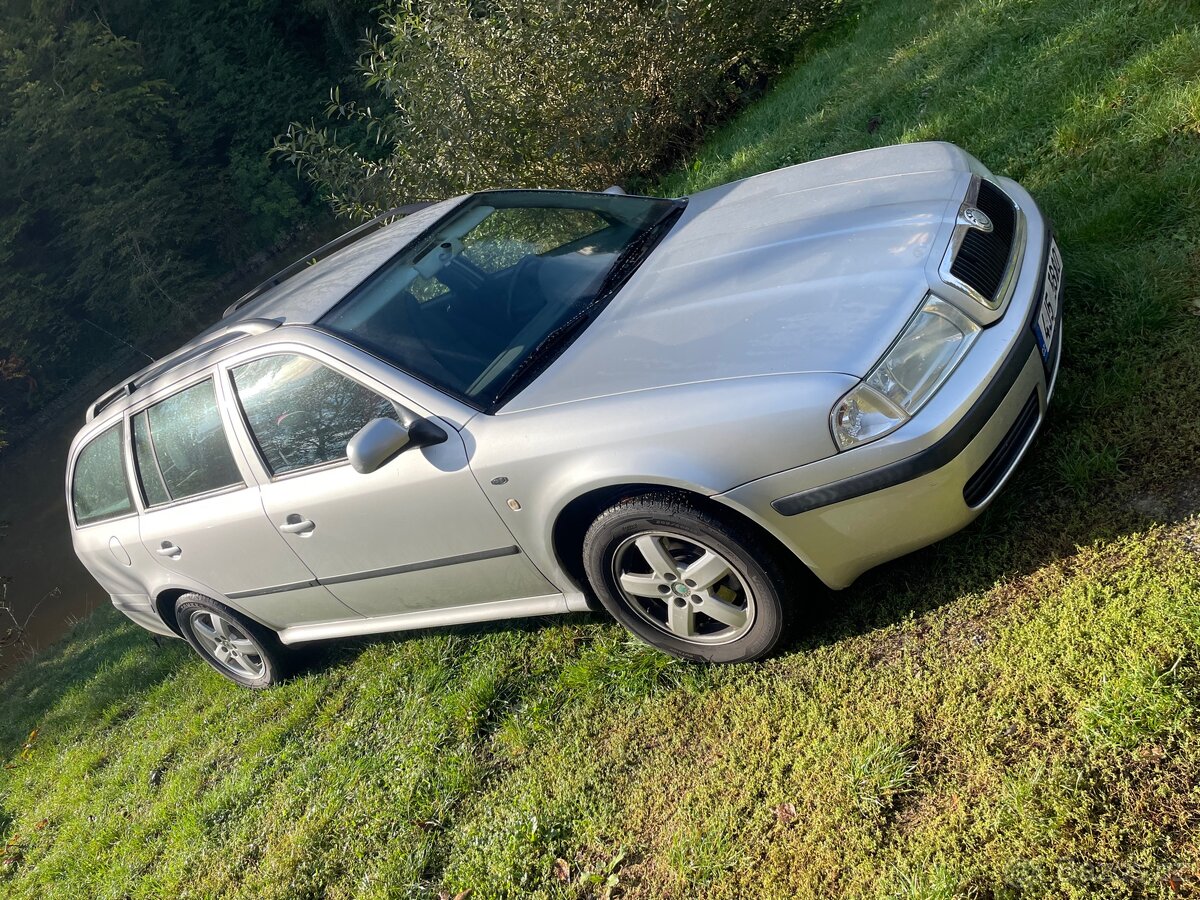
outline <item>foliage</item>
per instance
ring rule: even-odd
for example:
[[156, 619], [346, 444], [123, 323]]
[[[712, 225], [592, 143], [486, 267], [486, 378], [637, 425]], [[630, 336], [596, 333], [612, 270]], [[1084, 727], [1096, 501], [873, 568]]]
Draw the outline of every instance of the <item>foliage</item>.
[[203, 172], [196, 186], [172, 162], [170, 145], [179, 124], [168, 85], [147, 77], [134, 46], [97, 23], [75, 22], [61, 29], [31, 27], [20, 39], [6, 32], [0, 86], [0, 122], [4, 123], [0, 162], [6, 172], [3, 232], [6, 239], [0, 264], [0, 326], [17, 352], [44, 364], [57, 362], [74, 343], [85, 316], [99, 316], [127, 333], [134, 324], [158, 328], [169, 315], [191, 316], [185, 292], [201, 271], [196, 261], [181, 258], [176, 249], [191, 237], [197, 211], [212, 207], [203, 194]]
[[[40, 606], [45, 600], [59, 596], [60, 590], [56, 587], [35, 603], [22, 618], [18, 618], [9, 596], [9, 589], [12, 582], [8, 576], [0, 574], [0, 674], [12, 665], [4, 657], [15, 655], [19, 659], [31, 659], [35, 654], [35, 648], [26, 638], [29, 622], [33, 620]], [[9, 524], [0, 521], [0, 540], [3, 536]]]
[[294, 122], [276, 140], [275, 152], [316, 185], [342, 216], [366, 217], [410, 199], [440, 198], [490, 186], [548, 186], [598, 189], [647, 172], [687, 147], [703, 125], [732, 106], [791, 55], [801, 37], [836, 4], [831, 0], [642, 0], [628, 4], [594, 0], [565, 4], [555, 0], [492, 0], [484, 4], [455, 0], [389, 0], [359, 64], [365, 97], [352, 98], [335, 88], [326, 114], [334, 125]]
[[264, 155], [278, 116], [316, 111], [320, 86], [346, 69], [353, 58], [338, 38], [350, 25], [365, 22], [365, 2], [337, 8], [312, 0], [298, 8], [285, 0], [258, 0], [250, 5], [229, 0], [169, 0], [152, 4], [124, 0], [99, 3], [88, 0], [12, 0], [0, 7], [0, 185], [0, 357], [24, 358], [33, 382], [4, 384], [0, 401], [13, 415], [34, 406], [129, 343], [154, 348], [212, 316], [229, 298], [204, 296], [214, 278], [243, 264], [249, 252], [269, 246], [317, 213], [315, 200], [287, 171], [269, 166]]
[[356, 46], [372, 17], [373, 0], [179, 0], [107, 0], [97, 9], [114, 30], [137, 40], [149, 70], [172, 85], [181, 113], [178, 164], [187, 170], [212, 176], [223, 226], [215, 236], [221, 258], [235, 263], [245, 257], [247, 247], [264, 247], [303, 216], [312, 199], [286, 168], [270, 166], [265, 155], [281, 117], [314, 113], [320, 106], [326, 83], [349, 70], [357, 54]]
[[[19, 380], [30, 381], [23, 361], [15, 356], [7, 358], [0, 358], [0, 387], [6, 382], [11, 382]], [[3, 439], [4, 429], [3, 408], [0, 406], [0, 450], [6, 445]]]

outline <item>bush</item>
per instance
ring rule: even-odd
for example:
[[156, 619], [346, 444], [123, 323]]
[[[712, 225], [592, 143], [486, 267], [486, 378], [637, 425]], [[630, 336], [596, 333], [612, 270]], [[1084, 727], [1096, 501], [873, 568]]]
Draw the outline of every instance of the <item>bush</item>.
[[677, 155], [693, 141], [702, 125], [731, 108], [790, 58], [804, 34], [828, 15], [839, 0], [643, 0], [626, 4], [604, 0], [390, 0], [384, 5], [378, 32], [368, 38], [359, 65], [367, 97], [344, 100], [341, 88], [332, 90], [326, 127], [293, 122], [272, 150], [315, 183], [339, 214], [362, 218], [406, 201], [435, 198], [501, 185], [600, 188], [645, 173]]

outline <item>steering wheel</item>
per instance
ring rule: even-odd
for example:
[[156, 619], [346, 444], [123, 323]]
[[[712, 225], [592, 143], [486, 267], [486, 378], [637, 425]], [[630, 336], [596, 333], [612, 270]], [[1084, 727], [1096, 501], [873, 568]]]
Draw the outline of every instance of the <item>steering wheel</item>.
[[277, 416], [275, 423], [277, 428], [281, 428], [294, 429], [308, 427], [314, 424], [315, 418], [312, 411], [304, 409], [297, 409], [289, 411]]
[[517, 324], [517, 315], [526, 312], [518, 309], [520, 289], [527, 276], [542, 261], [539, 257], [531, 254], [525, 257], [513, 268], [507, 288], [505, 306], [505, 315], [510, 324]]

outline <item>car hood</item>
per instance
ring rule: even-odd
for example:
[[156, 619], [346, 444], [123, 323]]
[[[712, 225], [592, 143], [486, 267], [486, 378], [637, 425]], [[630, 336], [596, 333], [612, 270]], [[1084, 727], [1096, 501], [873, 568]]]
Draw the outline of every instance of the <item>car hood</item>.
[[641, 267], [585, 332], [560, 357], [503, 409], [507, 412], [608, 395], [725, 378], [812, 372], [865, 375], [903, 328], [929, 289], [926, 260], [947, 238], [975, 161], [956, 146], [938, 143], [887, 147], [806, 163], [713, 188], [690, 196], [683, 214]]

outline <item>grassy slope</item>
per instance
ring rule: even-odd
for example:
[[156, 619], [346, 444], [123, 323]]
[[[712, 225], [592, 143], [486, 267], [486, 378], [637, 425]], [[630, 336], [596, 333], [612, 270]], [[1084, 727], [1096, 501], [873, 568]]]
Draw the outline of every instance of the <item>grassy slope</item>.
[[957, 537], [869, 575], [844, 595], [812, 598], [813, 626], [785, 655], [759, 666], [714, 671], [684, 667], [628, 641], [617, 628], [586, 616], [444, 632], [336, 648], [314, 673], [266, 694], [244, 693], [203, 668], [176, 643], [160, 650], [107, 612], [5, 684], [0, 752], [13, 766], [0, 776], [0, 834], [8, 841], [0, 892], [15, 896], [434, 896], [474, 888], [474, 897], [600, 897], [612, 875], [624, 897], [963, 896], [1147, 896], [1200, 888], [1200, 738], [1200, 539], [1194, 518], [1200, 366], [1194, 303], [1200, 259], [1200, 12], [1194, 4], [1148, 0], [871, 0], [768, 97], [717, 136], [665, 190], [690, 190], [789, 162], [899, 140], [950, 138], [1030, 187], [1057, 222], [1067, 264], [1067, 348], [1056, 418], [1018, 478], [981, 521]]

